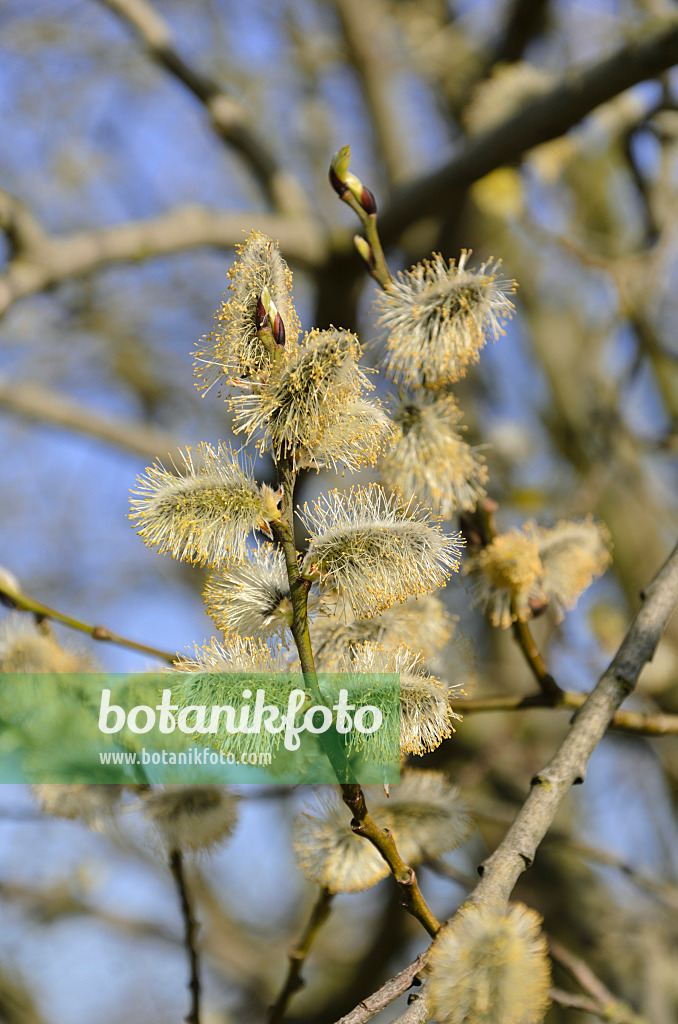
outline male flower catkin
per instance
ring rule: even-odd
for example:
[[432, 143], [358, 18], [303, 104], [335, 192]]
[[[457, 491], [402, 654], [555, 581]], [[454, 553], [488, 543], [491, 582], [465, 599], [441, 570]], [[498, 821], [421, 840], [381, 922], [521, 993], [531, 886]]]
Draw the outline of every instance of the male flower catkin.
[[593, 580], [604, 573], [612, 562], [610, 534], [606, 526], [595, 522], [591, 516], [580, 522], [563, 520], [550, 529], [537, 529], [536, 533], [542, 567], [542, 588], [554, 608], [558, 619], [562, 619], [564, 611], [572, 608], [582, 592], [590, 586]]
[[[376, 407], [364, 400], [363, 393], [372, 387], [358, 366], [360, 347], [357, 337], [348, 331], [332, 328], [324, 331], [314, 330], [307, 335], [292, 358], [259, 387], [230, 401], [235, 413], [236, 432], [245, 431], [248, 436], [258, 435], [260, 450], [270, 450], [277, 458], [290, 455], [299, 463], [319, 467], [327, 462], [345, 461], [352, 467], [363, 463], [375, 447], [374, 432], [383, 438], [389, 423]], [[367, 425], [373, 440], [361, 451], [356, 432], [363, 425]]]
[[[411, 866], [436, 857], [455, 848], [469, 836], [471, 824], [466, 805], [455, 787], [439, 772], [408, 769], [403, 774], [400, 783], [391, 787], [390, 798], [386, 799], [383, 789], [370, 792], [367, 797], [371, 813], [379, 826], [391, 830], [404, 860]], [[388, 866], [376, 849], [352, 831], [341, 796], [334, 789], [319, 796], [313, 807], [299, 815], [295, 822], [294, 848], [299, 866], [311, 880], [335, 892], [357, 892], [372, 886], [389, 874]]]
[[515, 291], [515, 282], [499, 277], [499, 262], [488, 260], [477, 269], [466, 269], [469, 252], [463, 251], [456, 265], [453, 260], [448, 264], [439, 253], [398, 276], [377, 299], [382, 322], [388, 329], [385, 360], [386, 371], [395, 381], [418, 387], [440, 388], [463, 378], [470, 364], [477, 362], [488, 335], [495, 339], [504, 333], [502, 323], [511, 317], [515, 308], [508, 296]]
[[457, 509], [473, 511], [479, 498], [485, 494], [483, 487], [488, 477], [483, 456], [464, 441], [458, 429], [461, 413], [452, 395], [418, 392], [411, 395], [402, 394], [393, 412], [395, 434], [394, 443], [379, 465], [381, 480], [385, 487], [397, 490], [406, 500], [414, 495], [448, 520]]
[[292, 608], [289, 584], [284, 556], [281, 549], [258, 547], [241, 563], [233, 564], [222, 570], [215, 570], [209, 575], [203, 595], [209, 613], [218, 628], [228, 635], [257, 638], [282, 637], [290, 630]]
[[459, 910], [450, 924], [443, 928], [432, 945], [427, 963], [429, 975], [427, 988], [434, 1017], [441, 1024], [541, 1024], [549, 1002], [550, 971], [545, 940], [540, 933], [541, 918], [536, 912], [521, 904], [502, 907], [468, 904]]
[[292, 351], [296, 348], [300, 325], [293, 305], [291, 292], [292, 276], [274, 241], [260, 232], [252, 231], [244, 243], [238, 247], [238, 257], [229, 272], [231, 296], [222, 304], [215, 317], [217, 327], [205, 340], [207, 344], [195, 353], [197, 361], [195, 371], [199, 387], [206, 391], [215, 383], [220, 382], [228, 386], [239, 381], [246, 386], [249, 380], [259, 380], [267, 376], [271, 365], [271, 349], [262, 339], [257, 314], [262, 294], [266, 292], [280, 316], [284, 327], [287, 348]]
[[453, 721], [462, 719], [450, 708], [450, 699], [455, 696], [439, 679], [427, 674], [422, 655], [403, 644], [393, 650], [386, 650], [377, 643], [367, 643], [351, 648], [339, 666], [339, 670], [359, 681], [361, 676], [371, 677], [377, 674], [396, 674], [400, 676], [400, 755], [411, 753], [421, 755], [438, 747], [453, 731]]
[[482, 606], [494, 627], [508, 628], [514, 620], [527, 621], [531, 614], [530, 603], [534, 601], [544, 603], [545, 598], [540, 585], [542, 570], [537, 542], [532, 533], [513, 529], [494, 538], [487, 546], [468, 558], [464, 566], [464, 572], [470, 576], [472, 583], [473, 604]]
[[216, 785], [167, 785], [162, 787], [156, 787], [142, 793], [141, 808], [146, 818], [152, 823], [168, 850], [191, 851], [206, 850], [226, 840], [234, 830], [238, 817], [238, 798], [224, 787]]
[[231, 448], [220, 443], [216, 451], [208, 444], [198, 446], [196, 462], [189, 448], [182, 455], [185, 475], [172, 474], [157, 462], [138, 478], [138, 486], [130, 503], [132, 510], [129, 517], [145, 543], [182, 560], [200, 563], [218, 564], [225, 560], [239, 559], [244, 556], [246, 540], [251, 531], [260, 530], [270, 535], [269, 521], [277, 516], [277, 495], [266, 485], [257, 486], [251, 469], [242, 467]]
[[508, 628], [514, 620], [528, 621], [534, 608], [552, 604], [558, 621], [562, 619], [564, 610], [572, 608], [582, 592], [590, 586], [594, 579], [606, 571], [611, 562], [609, 530], [603, 525], [595, 522], [590, 517], [581, 522], [561, 520], [551, 529], [539, 527], [533, 522], [495, 537], [490, 544], [467, 560], [463, 570], [471, 577], [474, 604], [482, 606], [493, 625]]
[[316, 662], [323, 670], [336, 669], [338, 664], [346, 655], [347, 650], [369, 642], [380, 644], [386, 649], [395, 648], [405, 641], [415, 650], [420, 650], [425, 658], [432, 658], [449, 640], [454, 630], [455, 622], [438, 595], [430, 594], [417, 597], [410, 597], [404, 603], [393, 606], [374, 618], [356, 620], [345, 603], [340, 600], [334, 614], [319, 614], [311, 624], [311, 640]]
[[446, 535], [427, 509], [413, 505], [401, 506], [396, 495], [388, 497], [380, 487], [354, 488], [348, 493], [331, 492], [314, 503], [312, 512], [306, 505], [301, 514], [302, 521], [311, 534], [309, 547], [304, 562], [305, 571], [318, 574], [320, 581], [345, 597], [357, 618], [370, 617], [413, 594], [426, 593], [443, 585], [451, 573], [458, 570], [462, 541], [459, 534]]
[[[198, 706], [243, 707], [243, 689], [248, 688], [253, 694], [260, 688], [265, 690], [267, 702], [281, 707], [287, 704], [290, 678], [285, 657], [281, 649], [273, 651], [261, 640], [236, 636], [227, 638], [221, 644], [215, 637], [201, 648], [196, 644], [193, 650], [175, 660], [175, 668], [166, 670], [172, 701], [181, 710]], [[238, 733], [238, 748], [241, 755], [271, 753], [277, 750], [282, 737], [263, 728], [260, 732]], [[216, 733], [198, 734], [193, 737], [196, 742], [228, 751], [233, 745], [233, 735], [228, 731], [228, 719], [220, 715]]]

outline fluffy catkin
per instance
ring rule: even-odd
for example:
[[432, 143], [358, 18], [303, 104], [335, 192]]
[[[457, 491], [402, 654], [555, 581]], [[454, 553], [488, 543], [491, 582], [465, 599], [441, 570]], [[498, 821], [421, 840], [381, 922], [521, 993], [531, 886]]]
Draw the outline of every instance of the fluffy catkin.
[[441, 1024], [541, 1024], [549, 1004], [550, 971], [545, 938], [540, 933], [541, 919], [535, 911], [521, 904], [499, 907], [469, 904], [462, 907], [435, 939], [428, 958], [428, 993], [434, 1017]]

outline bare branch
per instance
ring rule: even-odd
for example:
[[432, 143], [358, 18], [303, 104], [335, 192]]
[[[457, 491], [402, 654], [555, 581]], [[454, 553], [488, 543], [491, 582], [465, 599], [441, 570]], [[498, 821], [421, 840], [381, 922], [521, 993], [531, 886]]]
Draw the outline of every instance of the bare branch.
[[312, 267], [323, 262], [327, 244], [313, 221], [245, 211], [232, 213], [197, 205], [175, 207], [158, 216], [123, 224], [60, 237], [37, 235], [29, 252], [11, 262], [4, 275], [0, 276], [0, 317], [17, 300], [42, 291], [66, 279], [90, 273], [104, 265], [178, 252], [191, 248], [206, 246], [231, 249], [243, 239], [243, 225], [259, 230], [278, 240], [287, 259], [301, 266]]
[[473, 902], [504, 901], [508, 899], [521, 873], [531, 865], [537, 849], [553, 820], [563, 798], [573, 784], [583, 782], [588, 761], [622, 702], [632, 691], [642, 668], [651, 658], [678, 599], [678, 545], [645, 592], [644, 601], [611, 664], [574, 718], [569, 731], [559, 749], [544, 770], [533, 780], [531, 792], [501, 844], [481, 867], [482, 877], [472, 896]]
[[502, 165], [517, 160], [527, 151], [535, 146], [563, 135], [598, 106], [621, 92], [666, 70], [678, 61], [678, 15], [674, 14], [663, 19], [653, 19], [629, 42], [601, 61], [578, 70], [568, 71], [552, 89], [523, 107], [520, 112], [499, 126], [470, 141], [462, 152], [444, 167], [397, 190], [381, 217], [381, 232], [384, 243], [393, 244], [406, 227], [425, 216], [450, 209], [458, 202], [460, 193], [475, 181]]
[[207, 108], [214, 130], [221, 139], [242, 156], [263, 188], [273, 208], [288, 215], [303, 215], [308, 212], [308, 205], [301, 187], [292, 176], [281, 168], [265, 143], [251, 128], [252, 116], [240, 102], [228, 94], [207, 76], [188, 65], [175, 49], [170, 28], [161, 16], [147, 0], [101, 0], [102, 3], [118, 15], [138, 33], [150, 57], [163, 67], [186, 87]]
[[336, 1024], [364, 1024], [415, 984], [417, 976], [424, 968], [426, 963], [427, 953], [423, 953], [413, 962], [388, 981], [375, 992], [360, 1003], [347, 1014], [334, 1023]]
[[191, 1004], [189, 1012], [185, 1019], [187, 1024], [200, 1024], [200, 1012], [201, 990], [199, 975], [199, 959], [197, 947], [197, 935], [198, 925], [196, 921], [186, 881], [183, 858], [181, 851], [175, 849], [170, 852], [169, 865], [177, 889], [184, 928], [184, 943], [188, 957], [190, 974], [189, 983], [189, 989], [191, 996]]
[[319, 930], [329, 915], [334, 894], [326, 888], [321, 888], [312, 909], [311, 914], [299, 943], [290, 951], [288, 973], [279, 995], [270, 1010], [267, 1024], [275, 1024], [283, 1018], [289, 1001], [292, 995], [304, 986], [304, 981], [301, 972], [304, 963]]
[[140, 422], [122, 421], [104, 417], [94, 410], [63, 396], [40, 384], [27, 381], [16, 381], [0, 377], [0, 410], [15, 413], [33, 422], [45, 423], [103, 441], [116, 447], [146, 457], [154, 458], [166, 452], [172, 453], [178, 449], [178, 441], [173, 435]]
[[403, 133], [399, 127], [389, 55], [393, 50], [392, 42], [393, 26], [389, 24], [389, 13], [378, 0], [333, 0], [341, 24], [348, 57], [360, 78], [378, 146], [378, 151], [384, 163], [389, 181], [401, 181], [407, 168], [406, 149], [403, 143]]
[[[523, 710], [533, 708], [548, 708], [564, 710], [576, 710], [585, 704], [588, 695], [567, 691], [561, 691], [555, 698], [543, 693], [538, 693], [526, 695], [514, 694], [483, 698], [460, 698], [454, 700], [454, 709], [463, 712], [490, 712]], [[620, 710], [614, 713], [610, 726], [614, 730], [648, 736], [664, 736], [678, 734], [678, 715], [660, 712], [655, 714], [625, 710]]]
[[27, 205], [9, 192], [0, 187], [0, 230], [4, 231], [9, 241], [12, 257], [26, 256], [42, 247], [45, 240], [44, 231]]

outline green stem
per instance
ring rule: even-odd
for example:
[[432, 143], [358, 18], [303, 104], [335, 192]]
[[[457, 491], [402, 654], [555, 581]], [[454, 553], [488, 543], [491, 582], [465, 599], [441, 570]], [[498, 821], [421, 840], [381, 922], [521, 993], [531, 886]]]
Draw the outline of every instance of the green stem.
[[393, 279], [388, 267], [379, 234], [377, 223], [377, 213], [368, 214], [348, 189], [341, 198], [356, 214], [362, 223], [366, 238], [370, 246], [372, 259], [368, 265], [368, 269], [371, 275], [385, 291]]
[[3, 584], [0, 588], [0, 601], [15, 609], [31, 613], [39, 620], [51, 620], [88, 635], [94, 640], [109, 642], [156, 657], [173, 665], [176, 659], [176, 655], [160, 649], [134, 641], [115, 633], [106, 627], [99, 625], [92, 625], [71, 616], [66, 615], [33, 599], [24, 593], [11, 589]]

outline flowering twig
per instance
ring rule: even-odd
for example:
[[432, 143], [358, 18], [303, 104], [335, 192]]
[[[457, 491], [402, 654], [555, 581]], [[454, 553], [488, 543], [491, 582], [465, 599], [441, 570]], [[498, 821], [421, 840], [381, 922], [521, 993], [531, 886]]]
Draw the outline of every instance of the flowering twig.
[[329, 915], [334, 894], [326, 888], [321, 888], [312, 909], [310, 917], [299, 943], [289, 952], [289, 968], [284, 984], [278, 997], [271, 1008], [268, 1019], [268, 1024], [275, 1024], [283, 1018], [290, 997], [303, 986], [304, 982], [301, 976], [301, 970], [313, 942], [319, 930]]
[[386, 290], [392, 278], [386, 262], [377, 225], [377, 210], [375, 196], [358, 178], [349, 171], [350, 147], [345, 145], [336, 153], [331, 162], [329, 175], [331, 184], [340, 199], [354, 211], [362, 223], [366, 236], [366, 240], [358, 236], [354, 236], [354, 242], [372, 277]]
[[110, 642], [160, 659], [174, 665], [176, 658], [175, 654], [126, 638], [101, 625], [91, 625], [72, 616], [66, 615], [36, 600], [3, 582], [0, 586], [0, 602], [11, 608], [32, 613], [38, 621], [49, 620], [58, 622], [70, 628], [86, 634], [95, 640]]
[[170, 852], [170, 869], [175, 882], [179, 897], [182, 916], [184, 924], [184, 941], [189, 960], [190, 974], [189, 988], [191, 995], [191, 1004], [189, 1012], [185, 1019], [187, 1024], [200, 1024], [200, 999], [201, 993], [199, 975], [199, 960], [196, 943], [197, 923], [194, 916], [185, 878], [182, 853], [177, 848]]
[[[361, 786], [347, 780], [349, 767], [342, 750], [331, 742], [334, 737], [320, 733], [321, 742], [340, 783], [344, 801], [353, 814], [351, 825], [354, 832], [370, 841], [387, 863], [400, 889], [402, 902], [406, 910], [417, 918], [431, 936], [436, 934], [440, 926], [420, 891], [414, 870], [404, 862], [398, 851], [394, 838], [389, 830], [380, 828], [369, 813]], [[321, 703], [322, 697], [319, 691], [309, 631], [307, 606], [311, 580], [300, 572], [294, 538], [293, 500], [296, 475], [291, 458], [277, 460], [278, 479], [282, 494], [280, 520], [270, 522], [272, 530], [283, 550], [287, 567], [293, 613], [291, 628], [306, 683]]]

